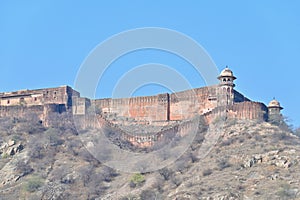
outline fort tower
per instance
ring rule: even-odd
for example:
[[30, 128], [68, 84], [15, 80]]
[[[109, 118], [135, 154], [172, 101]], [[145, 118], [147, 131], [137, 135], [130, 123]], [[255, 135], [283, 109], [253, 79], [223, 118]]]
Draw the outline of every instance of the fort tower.
[[279, 102], [274, 98], [268, 105], [268, 109], [269, 121], [278, 121], [282, 118], [281, 111], [283, 108], [281, 107]]
[[226, 65], [226, 68], [222, 71], [218, 77], [219, 81], [220, 81], [219, 84], [220, 85], [219, 90], [219, 103], [218, 101], [219, 106], [223, 106], [232, 105], [234, 101], [234, 92], [233, 88], [235, 87], [234, 81], [236, 78], [233, 74], [233, 73]]

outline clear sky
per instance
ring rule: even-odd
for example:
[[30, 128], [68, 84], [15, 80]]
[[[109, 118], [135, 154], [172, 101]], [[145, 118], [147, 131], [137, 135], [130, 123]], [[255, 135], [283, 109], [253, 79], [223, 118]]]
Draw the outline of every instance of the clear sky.
[[[261, 101], [267, 104], [274, 97], [279, 100], [284, 108], [283, 114], [289, 117], [293, 125], [300, 126], [300, 99], [298, 78], [300, 73], [299, 55], [300, 51], [300, 1], [278, 1], [274, 0], [264, 1], [147, 1], [140, 0], [121, 1], [77, 1], [18, 1], [0, 1], [0, 91], [9, 91], [69, 85], [73, 86], [78, 71], [83, 61], [96, 46], [111, 36], [130, 29], [146, 27], [159, 27], [172, 29], [187, 35], [204, 47], [221, 71], [227, 64], [237, 76], [236, 89], [255, 101]], [[141, 64], [153, 62], [167, 64], [182, 73], [191, 83], [192, 87], [200, 87], [205, 85], [203, 81], [194, 76], [189, 64], [173, 55], [163, 52], [152, 50], [138, 51], [118, 59], [107, 76], [104, 88], [97, 93], [97, 97], [109, 97], [116, 82], [126, 70]], [[158, 86], [145, 86], [136, 92], [136, 95], [149, 95], [166, 91], [166, 89]]]

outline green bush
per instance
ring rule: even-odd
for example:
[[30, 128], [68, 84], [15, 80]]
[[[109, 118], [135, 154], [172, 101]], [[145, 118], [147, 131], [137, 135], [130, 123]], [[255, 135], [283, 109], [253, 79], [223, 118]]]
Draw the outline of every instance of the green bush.
[[145, 177], [141, 174], [139, 173], [137, 173], [133, 175], [130, 180], [130, 186], [133, 187], [142, 185], [145, 181]]
[[10, 156], [6, 153], [3, 153], [2, 156], [3, 159], [5, 159], [9, 157]]
[[31, 177], [25, 185], [25, 190], [29, 192], [34, 192], [38, 190], [43, 184], [44, 181], [39, 177]]

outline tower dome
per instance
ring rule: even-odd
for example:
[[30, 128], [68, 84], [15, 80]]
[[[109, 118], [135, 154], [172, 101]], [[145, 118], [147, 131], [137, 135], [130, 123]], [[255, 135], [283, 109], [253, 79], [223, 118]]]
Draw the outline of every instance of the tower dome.
[[236, 78], [233, 74], [232, 70], [231, 70], [226, 66], [227, 67], [223, 70], [222, 71], [219, 76], [218, 79], [220, 79], [222, 77], [232, 77], [234, 81]]
[[228, 67], [227, 65], [226, 68], [223, 70], [222, 71], [218, 77], [219, 81], [220, 79], [220, 84], [223, 85], [231, 86], [233, 87], [236, 85], [232, 82], [237, 78], [233, 75], [233, 73]]
[[280, 105], [280, 104], [274, 97], [273, 101], [272, 99], [268, 105], [268, 108], [277, 108], [281, 110], [283, 109]]

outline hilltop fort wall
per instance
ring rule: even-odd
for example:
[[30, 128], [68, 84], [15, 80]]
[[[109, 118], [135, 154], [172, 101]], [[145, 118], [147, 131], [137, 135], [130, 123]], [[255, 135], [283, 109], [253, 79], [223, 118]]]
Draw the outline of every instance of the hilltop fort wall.
[[[208, 123], [223, 112], [226, 111], [226, 117], [230, 118], [245, 119], [254, 119], [267, 120], [268, 116], [268, 108], [262, 103], [251, 101], [240, 93], [233, 89], [235, 85], [233, 82], [236, 78], [230, 69], [225, 68], [218, 78], [221, 82], [217, 85], [199, 88], [168, 94], [168, 93], [151, 96], [137, 97], [114, 99], [110, 98], [91, 100], [87, 98], [80, 97], [80, 93], [67, 86], [52, 88], [33, 90], [24, 90], [13, 92], [0, 93], [0, 117], [10, 116], [21, 117], [29, 113], [35, 113], [45, 125], [50, 124], [52, 119], [49, 116], [54, 113], [60, 114], [65, 113], [76, 116], [86, 116], [92, 114], [96, 114], [113, 123], [128, 123], [135, 122], [147, 124], [155, 123], [160, 124], [170, 121], [178, 121], [190, 119], [197, 115], [205, 116]], [[276, 104], [272, 104], [270, 108], [274, 110], [278, 113], [282, 108]], [[81, 117], [83, 120], [87, 117]]]
[[138, 121], [164, 121], [169, 120], [169, 94], [160, 94], [155, 96], [137, 97], [118, 99], [103, 99], [95, 100], [91, 103], [105, 116], [111, 117], [118, 117], [131, 118]]
[[[227, 100], [223, 101], [231, 95], [224, 96], [224, 91], [220, 85], [212, 86], [183, 91], [170, 94], [166, 93], [153, 96], [125, 98], [119, 99], [111, 99], [111, 98], [91, 100], [87, 98], [80, 97], [80, 93], [67, 86], [55, 88], [32, 90], [23, 90], [15, 92], [0, 93], [0, 117], [11, 116], [22, 117], [29, 113], [34, 113], [39, 116], [42, 121], [46, 120], [49, 113], [58, 113], [69, 112], [75, 115], [85, 115], [90, 112], [100, 114], [105, 118], [113, 121], [124, 120], [152, 122], [177, 121], [188, 119], [198, 115], [205, 115], [207, 114], [218, 115], [217, 108], [222, 109], [226, 104], [228, 111], [228, 115], [234, 118], [249, 119], [266, 119], [268, 110], [264, 104], [251, 101], [238, 92], [233, 90], [232, 102]], [[226, 89], [225, 93], [229, 92]]]

